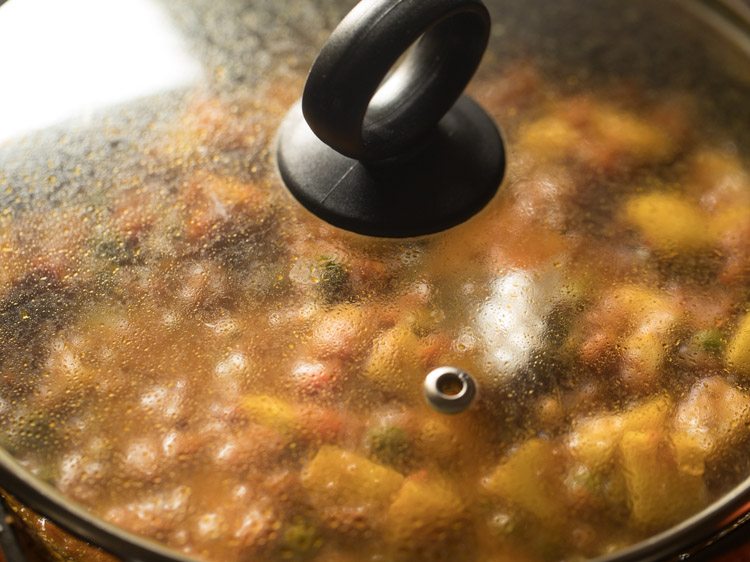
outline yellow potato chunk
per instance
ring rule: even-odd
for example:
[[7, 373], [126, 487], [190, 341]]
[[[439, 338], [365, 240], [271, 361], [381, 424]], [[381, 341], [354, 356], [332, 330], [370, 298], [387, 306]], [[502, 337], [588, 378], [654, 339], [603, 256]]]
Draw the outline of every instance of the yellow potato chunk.
[[629, 332], [621, 336], [622, 380], [630, 388], [636, 390], [652, 387], [661, 375], [667, 347], [674, 336], [674, 329], [683, 314], [679, 306], [659, 292], [647, 287], [635, 285], [621, 285], [611, 292], [606, 302], [618, 322], [626, 321], [631, 325]]
[[638, 330], [631, 334], [622, 344], [623, 368], [623, 379], [631, 388], [638, 389], [652, 385], [661, 376], [661, 368], [666, 354], [665, 345], [665, 332], [652, 331], [648, 329]]
[[697, 476], [702, 476], [705, 472], [705, 464], [708, 452], [702, 443], [695, 436], [687, 432], [678, 431], [671, 434], [671, 441], [674, 448], [676, 461], [681, 471]]
[[676, 144], [667, 132], [651, 123], [632, 114], [603, 106], [594, 116], [595, 126], [612, 147], [645, 163], [652, 163], [664, 161], [674, 156], [677, 149]]
[[645, 402], [634, 406], [628, 409], [623, 415], [623, 429], [626, 431], [636, 431], [659, 430], [666, 426], [667, 419], [673, 409], [673, 404], [670, 398], [665, 395], [660, 395]]
[[400, 324], [383, 333], [376, 340], [364, 367], [364, 375], [370, 380], [385, 390], [390, 390], [398, 392], [410, 392], [415, 388], [419, 389], [421, 386], [413, 384], [415, 377], [419, 375], [419, 367], [415, 351], [418, 346], [418, 338], [406, 324]]
[[732, 206], [714, 214], [711, 219], [710, 227], [713, 234], [719, 239], [729, 233], [745, 228], [750, 220], [750, 205], [742, 205], [740, 206]]
[[713, 241], [707, 226], [707, 218], [698, 207], [676, 194], [654, 192], [634, 197], [625, 204], [625, 218], [637, 230], [650, 246], [659, 251], [670, 253], [681, 253], [703, 249]]
[[609, 296], [609, 306], [627, 319], [627, 322], [634, 326], [633, 335], [637, 332], [646, 333], [656, 333], [666, 336], [680, 319], [682, 310], [676, 304], [659, 291], [644, 286], [627, 284], [618, 286]]
[[241, 403], [243, 410], [248, 413], [252, 421], [272, 428], [285, 433], [293, 432], [296, 428], [297, 422], [297, 415], [293, 406], [289, 403], [281, 399], [266, 395], [252, 395], [244, 398]]
[[671, 400], [666, 396], [659, 396], [635, 406], [622, 413], [602, 415], [582, 420], [576, 423], [568, 439], [568, 446], [573, 456], [588, 467], [594, 469], [603, 467], [613, 462], [619, 444], [625, 432], [630, 431], [637, 431], [660, 430], [666, 426], [667, 419], [673, 408]]
[[626, 162], [630, 165], [650, 165], [671, 160], [680, 149], [674, 133], [654, 123], [652, 119], [645, 119], [632, 112], [587, 98], [578, 98], [556, 105], [550, 115], [541, 118], [524, 127], [521, 132], [520, 143], [525, 152], [533, 153], [536, 158], [574, 158], [580, 162], [603, 169], [610, 169]]
[[701, 147], [690, 160], [690, 165], [688, 176], [691, 181], [691, 188], [711, 206], [716, 208], [744, 210], [750, 203], [750, 175], [744, 168], [742, 162], [736, 153], [732, 151], [719, 150], [715, 148]]
[[619, 413], [609, 415], [602, 415], [578, 421], [574, 427], [568, 438], [568, 447], [575, 458], [590, 468], [602, 468], [611, 462], [623, 432], [623, 416]]
[[349, 358], [363, 352], [362, 347], [369, 339], [371, 332], [371, 320], [367, 315], [363, 307], [349, 304], [341, 304], [322, 311], [315, 316], [311, 341], [313, 353], [320, 358], [335, 357]]
[[628, 431], [623, 435], [620, 445], [620, 456], [628, 494], [632, 521], [638, 526], [649, 529], [664, 529], [683, 520], [696, 512], [705, 504], [706, 490], [702, 477], [682, 471], [678, 467], [672, 447], [660, 431]]
[[406, 480], [387, 512], [386, 535], [390, 543], [394, 545], [398, 559], [411, 560], [427, 560], [431, 562], [439, 560], [455, 560], [458, 553], [454, 550], [458, 544], [463, 550], [470, 546], [467, 542], [467, 536], [461, 534], [461, 530], [466, 521], [466, 510], [461, 498], [442, 481], [412, 478]]
[[750, 374], [750, 313], [747, 313], [741, 320], [733, 336], [727, 349], [726, 356], [727, 363], [734, 369], [745, 375]]
[[417, 443], [421, 450], [427, 458], [438, 460], [445, 460], [454, 457], [459, 447], [456, 428], [450, 425], [441, 419], [430, 417], [424, 421], [419, 430]]
[[542, 439], [534, 438], [525, 442], [487, 478], [484, 485], [490, 493], [498, 498], [512, 503], [547, 523], [557, 524], [564, 520], [564, 511], [554, 485], [552, 471], [560, 464], [556, 456], [552, 443]]
[[719, 376], [714, 376], [697, 382], [677, 409], [672, 437], [678, 463], [682, 469], [697, 474], [703, 474], [705, 460], [713, 455], [719, 455], [730, 450], [737, 441], [748, 435], [750, 420], [750, 395], [738, 389]]
[[555, 116], [549, 116], [540, 119], [530, 124], [523, 130], [520, 143], [528, 149], [540, 154], [557, 156], [563, 155], [582, 142], [582, 133], [571, 122], [563, 118]]
[[316, 506], [344, 506], [349, 507], [372, 506], [384, 508], [402, 485], [404, 478], [397, 471], [371, 461], [361, 455], [332, 446], [327, 445], [322, 447], [302, 471], [302, 483]]

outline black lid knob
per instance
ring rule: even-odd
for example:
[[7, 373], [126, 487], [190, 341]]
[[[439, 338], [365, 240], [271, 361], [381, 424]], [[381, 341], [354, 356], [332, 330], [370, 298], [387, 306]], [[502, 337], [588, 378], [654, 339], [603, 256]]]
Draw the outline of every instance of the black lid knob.
[[[363, 0], [344, 18], [320, 53], [311, 70], [301, 104], [291, 110], [282, 128], [278, 154], [281, 173], [290, 191], [309, 210], [334, 225], [363, 234], [398, 237], [432, 233], [460, 223], [481, 209], [496, 192], [506, 166], [502, 142], [492, 119], [475, 103], [461, 93], [475, 72], [488, 43], [490, 16], [480, 0]], [[386, 79], [389, 71], [406, 51], [406, 60]]]

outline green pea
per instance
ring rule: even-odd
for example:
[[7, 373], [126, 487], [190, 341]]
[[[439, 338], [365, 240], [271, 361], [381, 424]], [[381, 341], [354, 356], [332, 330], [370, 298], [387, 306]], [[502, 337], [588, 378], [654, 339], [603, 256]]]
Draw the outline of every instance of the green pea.
[[301, 560], [310, 558], [322, 547], [322, 540], [319, 535], [318, 530], [313, 524], [306, 520], [301, 518], [297, 518], [287, 524], [282, 533], [280, 544], [281, 557], [286, 560]]
[[367, 445], [372, 457], [384, 464], [391, 465], [397, 467], [402, 467], [408, 463], [412, 449], [410, 440], [407, 434], [402, 428], [395, 426], [387, 426], [373, 430], [369, 435]]

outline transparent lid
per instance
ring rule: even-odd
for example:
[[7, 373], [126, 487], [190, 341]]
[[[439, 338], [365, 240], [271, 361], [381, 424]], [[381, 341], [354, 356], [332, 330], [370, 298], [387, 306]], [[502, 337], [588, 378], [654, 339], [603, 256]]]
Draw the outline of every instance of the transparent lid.
[[[722, 498], [750, 475], [750, 70], [741, 32], [721, 31], [719, 12], [701, 2], [485, 0], [494, 20], [490, 47], [468, 91], [501, 126], [508, 154], [507, 176], [496, 197], [472, 220], [439, 234], [402, 240], [370, 238], [335, 229], [309, 214], [288, 194], [277, 172], [274, 143], [281, 120], [302, 93], [306, 72], [329, 33], [353, 5], [350, 1], [133, 0], [118, 5], [86, 0], [12, 0], [0, 9], [0, 51], [15, 54], [0, 61], [0, 348], [0, 443], [31, 472], [107, 521], [200, 559], [337, 561], [570, 561], [615, 553], [681, 523]], [[422, 395], [425, 376], [442, 365], [456, 367], [476, 381], [477, 397], [463, 413], [451, 416], [433, 409]]]

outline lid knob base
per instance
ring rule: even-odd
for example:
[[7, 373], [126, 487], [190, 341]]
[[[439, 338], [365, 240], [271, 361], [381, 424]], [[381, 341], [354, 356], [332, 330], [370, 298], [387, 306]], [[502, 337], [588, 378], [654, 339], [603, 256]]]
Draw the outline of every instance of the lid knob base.
[[366, 235], [388, 237], [408, 237], [434, 233], [461, 223], [483, 208], [497, 191], [505, 168], [505, 153], [500, 135], [493, 121], [479, 105], [466, 96], [462, 96], [421, 144], [419, 150], [406, 157], [375, 163], [366, 163], [343, 155], [321, 141], [309, 127], [298, 104], [289, 112], [281, 129], [278, 157], [280, 172], [288, 189], [312, 213], [338, 227]]

